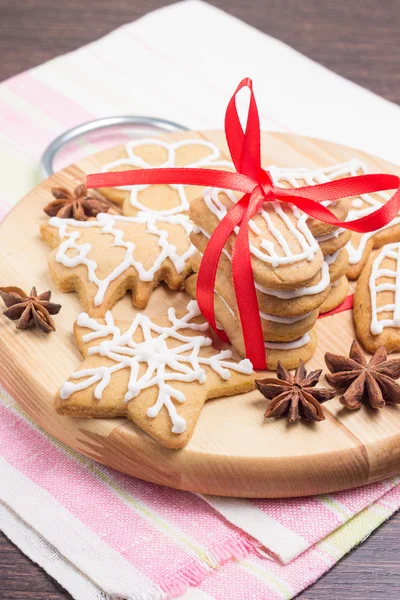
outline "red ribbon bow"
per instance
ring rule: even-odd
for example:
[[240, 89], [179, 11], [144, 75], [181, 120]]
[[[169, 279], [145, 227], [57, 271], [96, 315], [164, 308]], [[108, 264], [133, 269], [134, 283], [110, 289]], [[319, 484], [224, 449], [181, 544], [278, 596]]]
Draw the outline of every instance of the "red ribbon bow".
[[[247, 356], [256, 369], [265, 369], [267, 365], [261, 322], [251, 264], [248, 232], [250, 219], [256, 214], [264, 203], [276, 200], [292, 203], [311, 217], [329, 224], [362, 233], [374, 231], [390, 223], [400, 210], [400, 177], [388, 174], [374, 174], [350, 177], [321, 184], [293, 189], [275, 187], [269, 172], [261, 167], [261, 141], [259, 117], [251, 79], [246, 78], [239, 84], [228, 105], [225, 117], [225, 133], [232, 160], [237, 172], [198, 168], [163, 168], [141, 169], [88, 175], [86, 179], [87, 188], [148, 184], [178, 184], [216, 187], [244, 193], [242, 197], [222, 219], [209, 240], [199, 269], [197, 287], [197, 299], [201, 312], [222, 340], [229, 341], [224, 332], [217, 329], [214, 311], [214, 287], [219, 260], [226, 241], [235, 228], [239, 227], [232, 254], [232, 274]], [[392, 189], [396, 189], [394, 195], [377, 210], [359, 219], [344, 223], [320, 202], [333, 201], [343, 198]], [[236, 106], [236, 95], [244, 86], [250, 89], [250, 97], [246, 127], [243, 132]]]

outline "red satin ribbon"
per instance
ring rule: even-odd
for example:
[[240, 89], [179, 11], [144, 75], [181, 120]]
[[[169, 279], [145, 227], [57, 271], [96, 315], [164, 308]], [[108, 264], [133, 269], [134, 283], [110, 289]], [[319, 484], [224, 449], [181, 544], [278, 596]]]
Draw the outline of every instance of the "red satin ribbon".
[[[217, 329], [214, 311], [214, 286], [219, 260], [226, 241], [235, 228], [239, 227], [232, 254], [232, 266], [233, 280], [247, 356], [256, 369], [266, 369], [266, 357], [256, 292], [252, 273], [248, 231], [249, 220], [257, 213], [263, 203], [275, 200], [292, 203], [311, 217], [329, 224], [362, 233], [376, 230], [388, 224], [400, 211], [400, 177], [388, 174], [375, 174], [350, 177], [317, 185], [291, 189], [274, 187], [270, 174], [261, 167], [261, 141], [259, 117], [251, 79], [246, 78], [239, 84], [228, 105], [225, 117], [225, 132], [228, 145], [236, 172], [197, 168], [165, 168], [143, 169], [87, 175], [86, 188], [111, 187], [145, 184], [175, 184], [208, 186], [242, 192], [244, 196], [237, 202], [221, 221], [210, 238], [199, 269], [197, 288], [197, 299], [201, 312], [222, 340], [227, 340], [225, 333]], [[333, 201], [343, 198], [392, 189], [397, 189], [390, 199], [377, 210], [359, 219], [348, 222], [341, 221], [327, 208], [320, 204], [324, 201]], [[251, 91], [246, 126], [243, 132], [236, 106], [236, 94], [246, 86]]]
[[321, 313], [318, 318], [320, 319], [323, 318], [331, 316], [335, 314], [349, 310], [353, 309], [354, 294], [350, 294], [352, 295], [348, 295], [340, 305], [330, 311], [325, 313]]

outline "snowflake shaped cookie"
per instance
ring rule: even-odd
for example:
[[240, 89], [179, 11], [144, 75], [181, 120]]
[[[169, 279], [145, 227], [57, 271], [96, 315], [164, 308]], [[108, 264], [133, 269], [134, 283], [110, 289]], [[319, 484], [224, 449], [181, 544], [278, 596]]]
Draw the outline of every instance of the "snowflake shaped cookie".
[[174, 309], [169, 309], [167, 318], [152, 319], [139, 312], [132, 322], [115, 322], [109, 311], [104, 320], [96, 320], [84, 313], [79, 316], [75, 328], [75, 338], [85, 361], [81, 366], [60, 389], [55, 401], [56, 410], [61, 414], [74, 416], [111, 417], [126, 416], [145, 432], [167, 447], [182, 448], [190, 438], [203, 405], [207, 399], [246, 392], [254, 388], [252, 367], [249, 360], [234, 361], [230, 350], [224, 349], [219, 351], [213, 348], [211, 338], [207, 336], [208, 325], [201, 316], [196, 301], [190, 301], [183, 316], [178, 317]]

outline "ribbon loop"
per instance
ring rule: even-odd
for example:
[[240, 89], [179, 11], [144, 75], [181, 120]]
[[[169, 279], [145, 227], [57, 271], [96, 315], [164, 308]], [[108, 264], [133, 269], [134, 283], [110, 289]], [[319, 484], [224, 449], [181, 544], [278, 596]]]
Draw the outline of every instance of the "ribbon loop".
[[[235, 236], [232, 255], [232, 276], [247, 356], [257, 370], [267, 368], [262, 328], [252, 270], [249, 236], [249, 222], [265, 203], [275, 201], [292, 203], [310, 217], [335, 226], [362, 233], [374, 231], [387, 226], [400, 211], [400, 177], [388, 174], [373, 174], [345, 178], [321, 184], [294, 189], [275, 187], [270, 173], [261, 167], [261, 141], [259, 116], [251, 78], [245, 78], [239, 84], [228, 104], [225, 116], [225, 136], [236, 172], [197, 168], [157, 168], [95, 174], [86, 176], [86, 188], [150, 184], [178, 184], [220, 188], [240, 192], [244, 195], [229, 211], [213, 232], [207, 245], [198, 274], [197, 299], [201, 312], [223, 341], [228, 341], [226, 334], [217, 328], [214, 310], [214, 289], [220, 257], [230, 234]], [[377, 210], [359, 219], [344, 223], [320, 202], [396, 189], [392, 197]], [[237, 95], [244, 88], [249, 89], [250, 95], [245, 130], [241, 125], [236, 105]]]

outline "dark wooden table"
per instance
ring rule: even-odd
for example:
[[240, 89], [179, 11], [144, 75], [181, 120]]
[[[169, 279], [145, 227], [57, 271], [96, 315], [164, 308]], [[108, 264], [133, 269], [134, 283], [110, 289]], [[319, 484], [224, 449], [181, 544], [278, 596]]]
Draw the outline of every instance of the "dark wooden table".
[[[331, 69], [344, 76], [395, 102], [400, 103], [400, 0], [365, 0], [354, 2], [342, 0], [215, 0], [211, 3], [267, 33], [278, 38]], [[164, 0], [98, 0], [94, 3], [80, 0], [69, 0], [63, 3], [52, 0], [0, 0], [0, 81], [6, 78], [80, 46], [105, 34], [120, 25], [133, 20], [151, 10], [172, 3]], [[344, 600], [382, 600], [398, 600], [400, 596], [400, 513], [379, 529], [360, 547], [345, 558], [318, 582], [299, 596], [303, 600], [330, 600], [335, 597]], [[70, 596], [6, 539], [3, 535], [0, 539], [0, 600], [70, 600]], [[231, 600], [251, 600], [237, 598]]]

